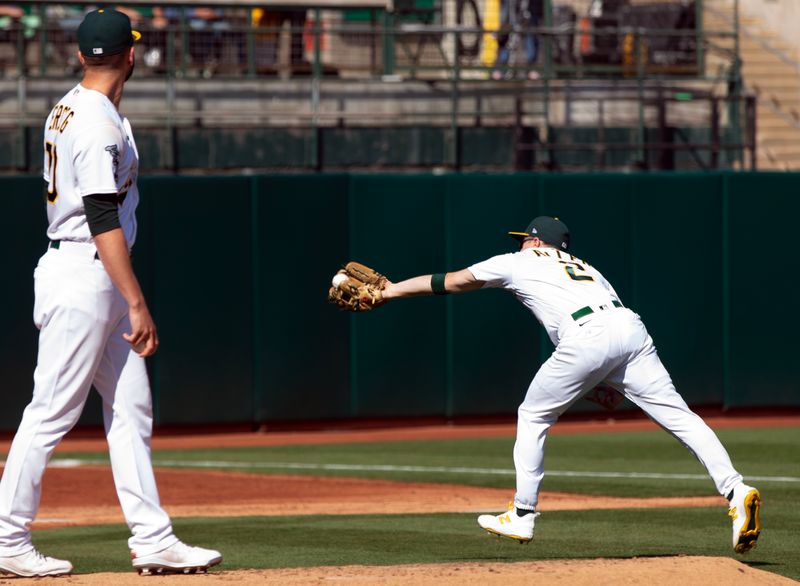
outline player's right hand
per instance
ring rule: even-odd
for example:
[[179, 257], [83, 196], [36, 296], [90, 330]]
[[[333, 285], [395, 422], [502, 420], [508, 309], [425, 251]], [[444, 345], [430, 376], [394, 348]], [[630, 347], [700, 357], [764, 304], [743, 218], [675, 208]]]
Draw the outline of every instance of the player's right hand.
[[142, 304], [142, 306], [137, 308], [131, 307], [129, 310], [129, 317], [131, 325], [131, 333], [123, 333], [123, 338], [130, 343], [134, 350], [139, 356], [144, 357], [150, 356], [154, 354], [159, 344], [156, 328], [152, 318], [146, 305]]

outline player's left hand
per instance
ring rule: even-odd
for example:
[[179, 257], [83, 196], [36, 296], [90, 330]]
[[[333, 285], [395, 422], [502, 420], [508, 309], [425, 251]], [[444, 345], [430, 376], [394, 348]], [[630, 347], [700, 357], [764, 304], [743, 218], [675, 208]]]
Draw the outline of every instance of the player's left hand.
[[373, 269], [359, 263], [351, 261], [336, 273], [332, 281], [332, 285], [328, 293], [328, 301], [346, 310], [356, 312], [369, 311], [386, 303], [383, 294], [384, 288], [389, 282], [387, 278]]
[[129, 310], [129, 317], [131, 324], [131, 333], [123, 333], [123, 338], [130, 343], [134, 350], [139, 356], [144, 357], [150, 356], [154, 354], [159, 344], [155, 324], [145, 304], [138, 308], [131, 307]]
[[387, 279], [384, 284], [384, 286], [381, 292], [381, 298], [384, 303], [388, 302], [391, 299], [395, 297], [394, 292], [395, 283], [392, 282]]

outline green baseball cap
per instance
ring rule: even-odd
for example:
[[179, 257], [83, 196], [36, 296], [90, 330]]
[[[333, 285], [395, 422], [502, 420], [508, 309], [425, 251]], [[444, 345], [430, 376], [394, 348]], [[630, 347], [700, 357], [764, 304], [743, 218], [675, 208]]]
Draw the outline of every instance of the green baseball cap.
[[570, 242], [570, 235], [569, 230], [565, 224], [556, 217], [540, 216], [532, 220], [524, 232], [508, 232], [508, 235], [521, 242], [530, 237], [537, 237], [544, 242], [557, 247], [564, 251], [568, 250]]
[[92, 11], [87, 14], [78, 29], [78, 42], [80, 51], [84, 56], [95, 57], [114, 55], [119, 53], [132, 46], [134, 42], [141, 39], [141, 33], [132, 29], [129, 17], [123, 13], [110, 8], [105, 8]]

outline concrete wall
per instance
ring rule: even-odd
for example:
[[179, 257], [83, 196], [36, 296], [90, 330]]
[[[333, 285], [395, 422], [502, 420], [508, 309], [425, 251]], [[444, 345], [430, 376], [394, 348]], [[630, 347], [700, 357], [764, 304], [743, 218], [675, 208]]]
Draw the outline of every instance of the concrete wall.
[[796, 0], [740, 0], [740, 6], [743, 15], [757, 16], [762, 19], [766, 28], [771, 29], [780, 36], [781, 41], [791, 46], [791, 52], [789, 56], [800, 63], [800, 37], [797, 32], [800, 28], [800, 3]]

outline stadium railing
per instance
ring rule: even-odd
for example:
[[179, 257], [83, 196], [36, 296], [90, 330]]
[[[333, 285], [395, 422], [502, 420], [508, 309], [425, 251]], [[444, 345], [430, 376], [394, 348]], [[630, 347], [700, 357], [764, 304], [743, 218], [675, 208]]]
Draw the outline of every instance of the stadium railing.
[[[143, 34], [137, 67], [137, 80], [152, 80], [164, 98], [137, 115], [146, 125], [167, 127], [169, 133], [181, 126], [219, 127], [256, 123], [266, 126], [303, 126], [313, 131], [307, 159], [310, 168], [324, 168], [315, 142], [321, 129], [332, 126], [385, 125], [435, 125], [449, 131], [444, 166], [461, 169], [460, 128], [496, 123], [514, 128], [514, 167], [523, 168], [529, 163], [550, 168], [564, 168], [564, 151], [583, 152], [603, 168], [609, 152], [627, 150], [629, 168], [668, 168], [671, 151], [704, 152], [699, 168], [755, 166], [755, 99], [742, 91], [736, 29], [715, 32], [702, 28], [703, 0], [690, 4], [674, 2], [673, 27], [678, 16], [692, 25], [681, 28], [647, 28], [647, 12], [668, 4], [647, 2], [612, 13], [578, 17], [573, 4], [545, 0], [544, 22], [534, 27], [524, 23], [501, 30], [482, 21], [487, 9], [475, 0], [383, 0], [283, 0], [279, 3], [209, 0], [201, 4], [167, 0], [157, 4], [130, 0], [123, 5]], [[89, 4], [58, 4], [29, 0], [17, 3], [26, 13], [0, 27], [0, 70], [17, 91], [0, 106], [0, 126], [34, 127], [50, 104], [25, 99], [60, 80], [75, 79], [79, 69], [75, 40], [77, 26]], [[591, 145], [567, 137], [577, 109], [590, 103], [596, 114], [576, 124], [595, 128]], [[209, 107], [206, 91], [218, 92], [221, 83], [234, 101], [221, 109]], [[539, 58], [533, 63], [524, 62], [524, 36], [533, 34], [539, 40]], [[496, 66], [497, 40], [505, 36], [513, 47], [507, 65]], [[708, 130], [706, 140], [681, 139], [681, 128], [698, 123]], [[608, 126], [629, 128], [629, 139], [618, 143], [604, 143]], [[721, 160], [717, 153], [738, 153]]]

